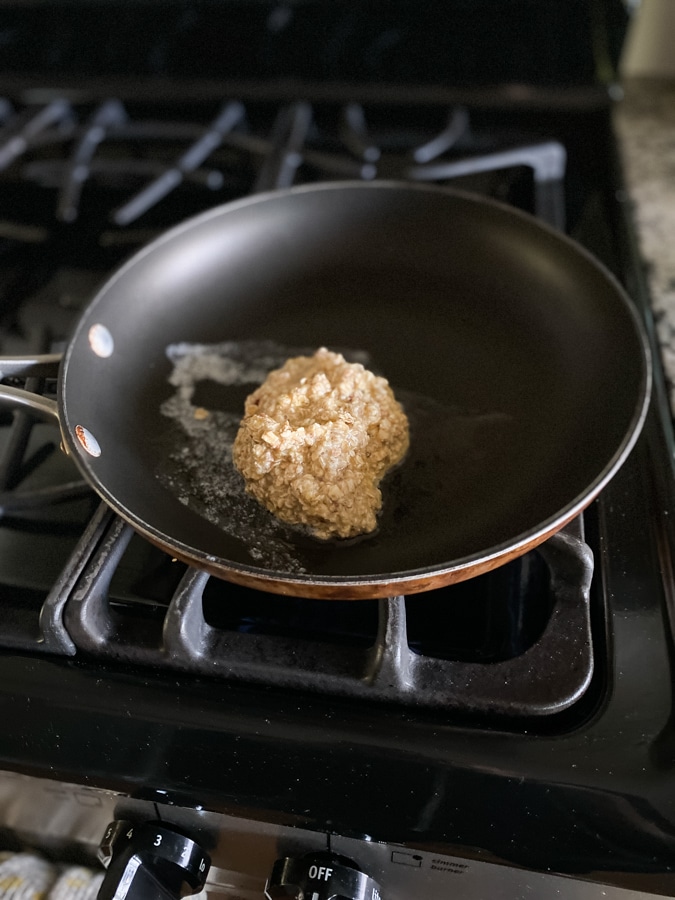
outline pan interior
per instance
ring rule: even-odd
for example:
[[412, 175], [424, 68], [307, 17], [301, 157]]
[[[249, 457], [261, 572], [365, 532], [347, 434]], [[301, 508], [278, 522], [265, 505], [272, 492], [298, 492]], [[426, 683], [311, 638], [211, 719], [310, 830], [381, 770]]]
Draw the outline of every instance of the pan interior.
[[[645, 367], [642, 337], [618, 288], [586, 255], [529, 219], [483, 201], [443, 191], [357, 186], [283, 193], [215, 211], [174, 232], [142, 253], [103, 289], [84, 316], [70, 348], [63, 375], [64, 426], [69, 436], [78, 424], [90, 430], [102, 449], [96, 459], [71, 442], [88, 474], [114, 507], [150, 534], [198, 559], [208, 556], [217, 564], [326, 578], [377, 577], [450, 565], [489, 553], [552, 522], [586, 495], [614, 465], [634, 426], [644, 399]], [[173, 365], [166, 348], [179, 344], [260, 348], [261, 343], [283, 354], [325, 346], [345, 351], [387, 377], [411, 420], [411, 453], [383, 485], [384, 505], [377, 533], [353, 542], [322, 543], [282, 526], [247, 498], [218, 484], [227, 475], [227, 451], [220, 453], [217, 435], [189, 435], [161, 410], [176, 390], [168, 381]], [[193, 404], [235, 421], [254, 382], [225, 385], [207, 377], [198, 384]], [[113, 337], [115, 351], [105, 358], [93, 353], [86, 335], [93, 325], [104, 325]]]

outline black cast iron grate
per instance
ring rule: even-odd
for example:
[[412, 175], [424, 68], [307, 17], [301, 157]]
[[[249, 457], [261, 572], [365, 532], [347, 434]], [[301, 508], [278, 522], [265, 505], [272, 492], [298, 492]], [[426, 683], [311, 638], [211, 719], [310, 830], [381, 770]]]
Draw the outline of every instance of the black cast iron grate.
[[334, 645], [274, 635], [241, 633], [217, 629], [206, 623], [202, 598], [210, 576], [191, 568], [187, 570], [171, 599], [160, 628], [149, 633], [146, 641], [130, 640], [112, 613], [108, 598], [110, 581], [132, 532], [130, 528], [117, 519], [90, 536], [97, 543], [66, 605], [45, 606], [54, 621], [61, 610], [65, 629], [82, 651], [128, 663], [160, 665], [188, 672], [286, 688], [317, 691], [331, 695], [485, 713], [528, 716], [550, 714], [566, 708], [585, 693], [593, 670], [589, 610], [589, 592], [594, 560], [588, 546], [567, 531], [554, 536], [539, 550], [550, 570], [554, 608], [542, 635], [534, 645], [515, 658], [489, 663], [462, 662], [419, 655], [408, 644], [405, 597], [395, 596], [378, 602], [378, 624], [375, 642], [369, 647]]
[[[585, 692], [593, 671], [589, 594], [593, 565], [591, 552], [573, 525], [527, 556], [546, 563], [546, 617], [535, 639], [487, 660], [443, 658], [418, 646], [412, 598], [396, 597], [370, 602], [375, 624], [372, 636], [351, 641], [214, 625], [208, 614], [209, 575], [187, 568], [178, 584], [170, 583], [146, 620], [128, 616], [111, 586], [125, 563], [133, 531], [104, 505], [95, 507], [92, 492], [76, 475], [32, 483], [33, 476], [58, 455], [54, 434], [34, 440], [40, 429], [25, 411], [15, 411], [2, 428], [5, 439], [0, 457], [0, 511], [3, 523], [14, 520], [37, 531], [74, 532], [45, 597], [27, 587], [6, 587], [11, 596], [0, 629], [0, 648], [101, 659], [354, 698], [513, 716], [546, 715], [569, 707]], [[172, 224], [187, 198], [205, 208], [235, 196], [313, 180], [386, 177], [443, 183], [457, 181], [482, 191], [489, 175], [488, 190], [509, 201], [514, 173], [529, 172], [528, 206], [547, 222], [563, 229], [565, 152], [560, 142], [546, 140], [488, 141], [475, 132], [465, 107], [433, 111], [432, 124], [419, 122], [415, 113], [350, 103], [311, 104], [303, 101], [269, 105], [228, 98], [199, 121], [149, 112], [111, 97], [85, 103], [54, 95], [37, 102], [0, 104], [0, 173], [15, 210], [23, 211], [26, 189], [33, 204], [23, 218], [2, 218], [8, 211], [0, 208], [0, 237], [9, 243], [9, 253], [28, 246], [25, 269], [46, 257], [58, 269], [61, 251], [69, 253], [86, 232], [86, 252], [92, 251], [92, 222], [97, 248], [126, 247]], [[43, 326], [28, 353], [58, 349], [67, 336], [58, 326]], [[54, 389], [43, 368], [35, 366], [26, 386], [40, 392]], [[32, 317], [51, 324], [51, 309], [43, 303]], [[13, 381], [13, 367], [0, 362], [2, 380]], [[77, 507], [73, 520], [52, 513]]]
[[[509, 716], [547, 715], [567, 708], [584, 694], [594, 670], [590, 613], [590, 590], [594, 556], [582, 537], [582, 522], [577, 520], [527, 556], [541, 556], [550, 574], [545, 592], [552, 609], [540, 635], [532, 644], [503, 659], [480, 661], [442, 658], [414, 650], [408, 635], [410, 611], [403, 596], [365, 602], [377, 607], [374, 641], [322, 641], [300, 636], [215, 627], [209, 622], [203, 595], [212, 577], [188, 567], [179, 583], [165, 591], [166, 604], [145, 621], [125, 615], [110, 588], [135, 532], [103, 504], [99, 504], [43, 602], [38, 605], [7, 605], [0, 633], [0, 646], [17, 650], [84, 656], [129, 665], [150, 666], [262, 685], [320, 692], [328, 695]], [[33, 491], [4, 491], [4, 515], [70, 501], [87, 490], [84, 484], [76, 481]], [[19, 482], [34, 464], [32, 456], [23, 462], [27, 433], [33, 425], [25, 415], [17, 414], [10, 429], [15, 436], [6, 447], [3, 470]], [[228, 603], [228, 590], [238, 590], [221, 582], [221, 602]], [[55, 448], [47, 446], [36, 453], [45, 456]], [[423, 601], [414, 597], [409, 602], [414, 605]], [[443, 602], [453, 604], [451, 593]]]
[[593, 671], [589, 594], [594, 562], [589, 548], [575, 533], [578, 523], [553, 536], [537, 550], [550, 570], [553, 609], [541, 636], [532, 646], [514, 658], [487, 663], [440, 659], [415, 653], [408, 642], [406, 598], [399, 596], [365, 603], [377, 604], [377, 634], [372, 646], [333, 644], [293, 637], [222, 630], [206, 622], [203, 599], [210, 575], [189, 567], [172, 595], [162, 617], [141, 628], [136, 618], [126, 620], [115, 611], [110, 592], [111, 583], [134, 531], [102, 503], [39, 612], [39, 634], [18, 632], [2, 639], [5, 646], [71, 655], [78, 653], [128, 665], [153, 666], [201, 675], [347, 697], [437, 708], [514, 716], [544, 715], [562, 711], [584, 695]]
[[[352, 102], [320, 104], [299, 101], [272, 105], [228, 99], [216, 109], [203, 109], [201, 121], [153, 116], [114, 97], [83, 103], [57, 95], [37, 103], [18, 106], [0, 97], [0, 172], [46, 190], [52, 196], [54, 222], [72, 223], [87, 212], [87, 194], [91, 186], [119, 188], [120, 197], [105, 212], [108, 225], [123, 227], [136, 223], [185, 184], [197, 188], [197, 202], [206, 207], [242, 194], [275, 189], [312, 180], [389, 178], [440, 183], [469, 176], [527, 170], [532, 178], [532, 211], [561, 230], [565, 223], [563, 181], [566, 165], [566, 150], [558, 141], [507, 132], [487, 138], [473, 128], [468, 111], [461, 106], [439, 111], [422, 124], [416, 123], [414, 114]], [[48, 238], [42, 223], [5, 221], [2, 231], [29, 242]], [[101, 213], [101, 195], [95, 201]]]

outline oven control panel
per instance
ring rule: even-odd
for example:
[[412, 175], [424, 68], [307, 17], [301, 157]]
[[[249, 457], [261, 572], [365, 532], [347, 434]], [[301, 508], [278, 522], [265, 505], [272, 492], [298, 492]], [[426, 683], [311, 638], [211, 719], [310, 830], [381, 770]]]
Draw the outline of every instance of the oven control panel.
[[454, 856], [426, 846], [397, 845], [316, 832], [307, 829], [144, 800], [135, 800], [106, 791], [0, 772], [0, 835], [11, 835], [14, 842], [58, 856], [58, 847], [71, 848], [76, 843], [96, 867], [98, 856], [109, 872], [117, 858], [105, 895], [115, 897], [115, 880], [133, 875], [138, 865], [147, 866], [153, 885], [159, 883], [158, 898], [189, 894], [200, 900], [291, 900], [299, 897], [310, 900], [338, 897], [350, 900], [408, 900], [412, 898], [470, 900], [514, 900], [525, 895], [554, 900], [645, 900], [655, 895], [558, 875]]

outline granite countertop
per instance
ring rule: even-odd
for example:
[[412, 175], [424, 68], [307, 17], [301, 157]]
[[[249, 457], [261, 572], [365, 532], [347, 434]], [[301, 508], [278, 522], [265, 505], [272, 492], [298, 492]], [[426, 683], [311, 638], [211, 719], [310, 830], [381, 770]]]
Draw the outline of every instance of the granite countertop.
[[657, 332], [661, 346], [663, 363], [669, 389], [671, 408], [675, 415], [675, 81], [634, 79], [624, 82], [624, 98], [616, 105], [615, 126], [619, 137], [627, 186], [633, 204], [639, 247], [646, 266]]

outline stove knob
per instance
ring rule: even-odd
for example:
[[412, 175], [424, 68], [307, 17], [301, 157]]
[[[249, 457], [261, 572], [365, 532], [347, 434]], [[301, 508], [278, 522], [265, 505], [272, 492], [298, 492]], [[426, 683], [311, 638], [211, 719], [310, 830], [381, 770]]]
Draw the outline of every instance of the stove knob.
[[210, 865], [209, 855], [191, 839], [162, 824], [149, 822], [138, 825], [119, 820], [112, 823], [107, 828], [100, 845], [98, 854], [107, 871], [98, 894], [98, 900], [178, 900], [187, 893], [195, 893], [203, 888]]
[[363, 873], [353, 861], [344, 857], [325, 852], [308, 854], [300, 858], [286, 857], [276, 861], [265, 889], [265, 896], [270, 900], [343, 900], [382, 900], [379, 885], [371, 878]]

